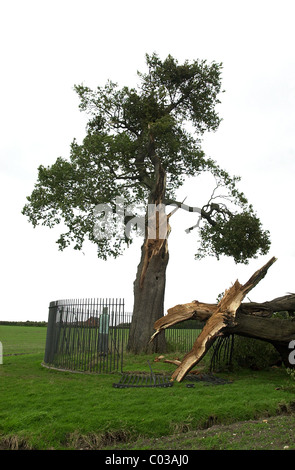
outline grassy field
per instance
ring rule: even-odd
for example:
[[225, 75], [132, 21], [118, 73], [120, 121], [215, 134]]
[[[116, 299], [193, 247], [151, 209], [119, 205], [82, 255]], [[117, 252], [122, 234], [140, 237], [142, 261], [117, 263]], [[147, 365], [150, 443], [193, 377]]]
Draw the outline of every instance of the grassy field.
[[[233, 381], [224, 385], [210, 385], [205, 382], [196, 383], [194, 388], [187, 388], [185, 382], [166, 388], [135, 388], [119, 389], [112, 386], [121, 379], [118, 373], [99, 375], [81, 374], [52, 370], [42, 367], [45, 346], [46, 328], [34, 327], [0, 326], [0, 340], [3, 345], [3, 363], [0, 367], [0, 448], [59, 449], [248, 449], [256, 448], [271, 449], [295, 448], [293, 441], [295, 422], [293, 415], [295, 400], [294, 384], [283, 368], [273, 368], [255, 372], [247, 370], [217, 375]], [[148, 359], [152, 365], [153, 371], [171, 374], [175, 366], [161, 362], [154, 362], [155, 356], [134, 356], [126, 354], [124, 360], [124, 371], [149, 371]], [[171, 353], [170, 358], [176, 357]]]

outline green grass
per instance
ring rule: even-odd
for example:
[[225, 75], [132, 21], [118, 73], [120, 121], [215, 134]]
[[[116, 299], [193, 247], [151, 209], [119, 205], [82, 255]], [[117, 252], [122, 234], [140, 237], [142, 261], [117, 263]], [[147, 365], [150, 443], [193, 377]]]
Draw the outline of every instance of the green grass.
[[16, 326], [0, 325], [0, 340], [3, 346], [3, 355], [12, 354], [37, 353], [43, 352], [44, 354], [45, 346], [47, 327], [20, 326]]
[[[93, 375], [56, 371], [42, 367], [45, 346], [46, 328], [7, 326], [0, 326], [0, 340], [3, 344], [3, 365], [0, 365], [0, 443], [9, 447], [21, 445], [36, 449], [66, 449], [89, 446], [112, 448], [119, 441], [122, 448], [128, 444], [123, 441], [134, 441], [140, 437], [142, 449], [146, 446], [146, 440], [164, 439], [170, 435], [170, 445], [173, 434], [178, 433], [183, 437], [213, 424], [230, 425], [239, 421], [252, 420], [265, 416], [274, 416], [283, 410], [288, 410], [295, 397], [294, 390], [290, 385], [290, 379], [284, 369], [272, 369], [256, 372], [245, 370], [235, 373], [218, 375], [234, 380], [231, 384], [212, 386], [204, 382], [196, 383], [195, 388], [187, 388], [184, 383], [176, 383], [170, 388], [157, 388], [119, 389], [111, 386], [121, 378], [119, 374], [109, 374]], [[155, 356], [125, 354], [124, 371], [149, 371], [147, 360], [151, 363], [154, 372], [166, 372], [171, 374], [175, 366], [161, 362], [153, 362]], [[214, 446], [217, 438], [213, 436]]]

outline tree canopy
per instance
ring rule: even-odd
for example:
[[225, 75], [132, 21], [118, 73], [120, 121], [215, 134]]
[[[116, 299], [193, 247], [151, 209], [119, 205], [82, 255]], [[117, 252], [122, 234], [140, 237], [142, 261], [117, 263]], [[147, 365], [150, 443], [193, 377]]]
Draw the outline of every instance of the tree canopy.
[[[129, 217], [141, 214], [140, 209], [149, 202], [154, 202], [153, 198], [160, 168], [165, 178], [163, 203], [180, 205], [177, 199], [177, 190], [184, 182], [187, 177], [194, 177], [205, 171], [211, 172], [216, 181], [216, 188], [226, 188], [226, 198], [221, 199], [214, 195], [201, 210], [200, 245], [196, 253], [199, 258], [208, 255], [222, 255], [233, 256], [236, 262], [246, 262], [251, 257], [267, 253], [270, 244], [268, 231], [264, 231], [259, 220], [244, 194], [237, 189], [238, 177], [231, 176], [212, 159], [206, 157], [201, 147], [201, 138], [205, 131], [216, 131], [221, 120], [216, 111], [216, 106], [220, 101], [222, 64], [200, 60], [180, 64], [170, 54], [163, 62], [156, 53], [146, 56], [147, 72], [138, 74], [139, 82], [137, 88], [121, 87], [111, 81], [93, 90], [83, 85], [76, 85], [75, 89], [80, 99], [80, 109], [89, 115], [85, 138], [81, 144], [74, 139], [71, 145], [69, 158], [59, 157], [50, 167], [39, 166], [37, 183], [22, 211], [34, 226], [40, 224], [50, 227], [62, 223], [67, 227], [57, 241], [61, 250], [72, 244], [75, 249], [81, 249], [86, 238], [96, 244], [98, 257], [105, 259], [109, 256], [119, 256], [130, 242], [130, 238], [117, 237], [115, 198], [122, 197], [129, 210]], [[96, 208], [100, 204], [111, 204], [114, 210], [111, 236], [97, 238], [95, 228], [102, 220], [102, 214], [98, 214]]]

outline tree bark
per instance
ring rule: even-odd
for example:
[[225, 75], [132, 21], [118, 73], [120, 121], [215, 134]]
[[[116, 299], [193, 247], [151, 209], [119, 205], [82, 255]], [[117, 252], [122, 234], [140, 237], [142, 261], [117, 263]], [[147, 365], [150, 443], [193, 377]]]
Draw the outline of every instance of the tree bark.
[[195, 318], [206, 323], [202, 331], [196, 340], [192, 349], [183, 359], [172, 376], [172, 380], [182, 381], [185, 376], [205, 355], [218, 336], [233, 334], [250, 337], [270, 342], [279, 352], [285, 365], [292, 368], [288, 360], [290, 352], [289, 345], [290, 341], [295, 338], [295, 318], [285, 319], [271, 318], [274, 312], [287, 311], [292, 316], [295, 309], [295, 294], [291, 294], [263, 303], [240, 303], [246, 294], [266, 275], [268, 268], [277, 260], [273, 257], [267, 264], [257, 271], [253, 275], [246, 284], [242, 285], [237, 281], [225, 294], [218, 304], [207, 304], [196, 301], [186, 304], [176, 306], [168, 310], [168, 314], [157, 321], [154, 326], [156, 332], [151, 336], [152, 341], [162, 330], [182, 321]]
[[237, 317], [237, 323], [235, 327], [227, 329], [229, 334], [237, 334], [241, 336], [262, 340], [271, 343], [276, 349], [280, 355], [285, 366], [289, 368], [293, 368], [293, 365], [289, 361], [289, 355], [290, 353], [289, 344], [295, 337], [295, 323], [293, 319], [287, 319], [271, 318], [247, 315], [245, 314], [239, 313]]
[[155, 163], [155, 169], [156, 181], [149, 198], [149, 204], [146, 216], [145, 239], [142, 248], [141, 260], [138, 267], [136, 278], [134, 284], [134, 299], [133, 314], [129, 334], [127, 350], [136, 354], [143, 353], [166, 352], [166, 344], [164, 335], [160, 335], [154, 343], [149, 342], [153, 329], [153, 325], [164, 313], [164, 301], [166, 278], [166, 269], [169, 261], [168, 244], [167, 240], [170, 230], [169, 219], [172, 214], [166, 215], [163, 203], [166, 187], [166, 174], [154, 150], [154, 143], [151, 136], [151, 145], [150, 152]]
[[[155, 323], [154, 328], [156, 331], [153, 336], [156, 336], [160, 331], [180, 322], [191, 319], [195, 319], [205, 323], [216, 310], [217, 308], [217, 304], [202, 303], [196, 300], [189, 303], [176, 305], [177, 306], [168, 309], [168, 314], [161, 318]], [[271, 317], [276, 312], [288, 311], [291, 316], [295, 310], [295, 294], [289, 294], [269, 301], [261, 303], [250, 302], [242, 303], [237, 311], [237, 318], [239, 318], [241, 314], [257, 317]]]
[[160, 334], [154, 343], [150, 343], [149, 340], [153, 331], [154, 323], [164, 314], [164, 298], [166, 278], [166, 270], [169, 258], [167, 239], [165, 240], [160, 251], [149, 260], [148, 266], [145, 272], [144, 280], [142, 283], [142, 275], [147, 255], [147, 248], [145, 243], [142, 247], [142, 254], [140, 263], [138, 267], [137, 274], [134, 284], [134, 302], [132, 322], [130, 329], [128, 345], [127, 349], [131, 352], [137, 354], [142, 352], [146, 353], [165, 352], [166, 349], [165, 336]]

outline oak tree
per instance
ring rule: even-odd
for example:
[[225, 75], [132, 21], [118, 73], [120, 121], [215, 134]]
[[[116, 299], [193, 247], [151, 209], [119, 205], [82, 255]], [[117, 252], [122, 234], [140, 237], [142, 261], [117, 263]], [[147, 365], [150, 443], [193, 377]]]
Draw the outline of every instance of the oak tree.
[[[23, 212], [34, 226], [41, 224], [51, 227], [62, 222], [66, 228], [57, 241], [61, 250], [71, 245], [80, 251], [86, 239], [96, 244], [98, 257], [104, 259], [121, 255], [130, 244], [138, 228], [143, 232], [141, 256], [134, 285], [134, 297], [133, 316], [129, 338], [128, 348], [135, 353], [146, 351], [163, 351], [165, 347], [164, 335], [159, 335], [151, 344], [149, 340], [155, 323], [163, 314], [167, 263], [169, 258], [168, 245], [171, 217], [176, 209], [184, 209], [198, 214], [196, 227], [199, 231], [200, 243], [196, 250], [196, 257], [200, 258], [208, 255], [233, 257], [237, 263], [247, 263], [249, 259], [268, 252], [270, 244], [268, 231], [264, 230], [252, 206], [237, 186], [239, 178], [230, 175], [213, 160], [206, 157], [201, 145], [203, 133], [217, 130], [221, 120], [215, 108], [220, 102], [222, 64], [203, 60], [187, 61], [181, 64], [170, 55], [163, 61], [156, 53], [146, 56], [147, 70], [143, 73], [138, 72], [138, 85], [134, 87], [122, 87], [110, 80], [104, 85], [93, 90], [83, 85], [76, 85], [75, 89], [80, 99], [80, 109], [89, 116], [85, 137], [81, 143], [73, 140], [68, 158], [57, 158], [56, 162], [49, 167], [39, 166], [38, 179]], [[199, 200], [188, 206], [177, 199], [177, 191], [188, 177], [196, 177], [205, 171], [212, 175], [212, 197], [199, 209]], [[118, 210], [118, 201], [124, 201], [124, 209]], [[106, 211], [110, 207], [112, 211], [106, 222]], [[125, 231], [122, 237], [122, 224]], [[97, 210], [106, 207], [105, 211]]]

